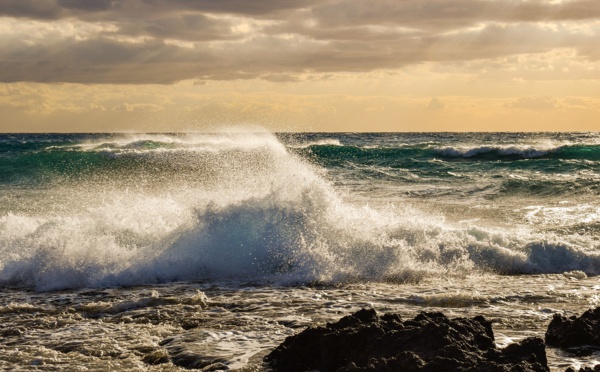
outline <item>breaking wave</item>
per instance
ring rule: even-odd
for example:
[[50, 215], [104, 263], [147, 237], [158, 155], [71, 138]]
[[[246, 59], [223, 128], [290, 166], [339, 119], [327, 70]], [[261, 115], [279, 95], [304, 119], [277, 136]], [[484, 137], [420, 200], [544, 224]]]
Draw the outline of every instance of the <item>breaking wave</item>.
[[[351, 195], [344, 195], [328, 180], [326, 171], [290, 151], [272, 134], [231, 132], [217, 134], [176, 136], [122, 136], [48, 145], [40, 149], [23, 153], [21, 159], [30, 156], [54, 164], [61, 159], [48, 184], [28, 208], [16, 209], [0, 216], [0, 285], [32, 287], [38, 290], [147, 284], [177, 281], [202, 281], [241, 280], [261, 283], [300, 284], [315, 282], [333, 283], [363, 281], [417, 281], [427, 277], [462, 276], [481, 270], [506, 274], [527, 273], [554, 273], [577, 270], [600, 275], [600, 256], [588, 237], [539, 236], [529, 230], [455, 225], [438, 215], [401, 205], [370, 206], [352, 201]], [[349, 147], [312, 144], [318, 147], [346, 151]], [[41, 163], [29, 163], [33, 168]]]

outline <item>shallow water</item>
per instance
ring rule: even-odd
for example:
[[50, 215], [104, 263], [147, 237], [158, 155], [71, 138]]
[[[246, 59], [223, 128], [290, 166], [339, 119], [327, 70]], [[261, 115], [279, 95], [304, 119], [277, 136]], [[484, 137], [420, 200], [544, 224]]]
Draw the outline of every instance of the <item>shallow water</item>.
[[[175, 283], [142, 287], [75, 290], [41, 293], [10, 289], [3, 290], [0, 311], [2, 341], [0, 345], [0, 368], [29, 367], [50, 370], [184, 370], [180, 365], [212, 366], [217, 370], [237, 369], [255, 371], [269, 369], [262, 362], [262, 357], [289, 336], [309, 325], [334, 321], [363, 307], [371, 307], [382, 313], [391, 312], [401, 314], [403, 318], [411, 318], [421, 311], [441, 311], [451, 317], [470, 317], [481, 314], [492, 321], [497, 344], [501, 347], [529, 336], [542, 337], [553, 314], [578, 315], [585, 309], [597, 306], [600, 301], [600, 280], [576, 273], [524, 276], [473, 276], [458, 280], [426, 280], [416, 284], [367, 283], [335, 286], [283, 287], [233, 283]], [[553, 348], [547, 347], [549, 364], [553, 370], [563, 370], [570, 365], [578, 366], [596, 364], [600, 355], [578, 356]], [[161, 357], [169, 357], [169, 361], [157, 365], [149, 364]]]

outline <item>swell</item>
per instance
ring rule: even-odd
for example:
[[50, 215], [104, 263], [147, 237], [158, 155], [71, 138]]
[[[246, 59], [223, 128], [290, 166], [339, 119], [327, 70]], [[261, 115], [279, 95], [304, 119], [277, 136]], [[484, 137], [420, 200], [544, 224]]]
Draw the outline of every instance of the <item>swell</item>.
[[397, 147], [366, 147], [350, 145], [311, 144], [296, 151], [306, 156], [312, 156], [327, 164], [333, 164], [351, 161], [369, 164], [393, 164], [407, 158], [426, 159], [438, 158], [450, 161], [510, 161], [528, 159], [577, 160], [600, 161], [600, 145], [570, 145], [552, 146], [508, 145], [495, 145], [447, 146], [426, 144], [422, 145], [404, 145]]
[[[201, 154], [211, 154], [235, 150], [235, 145], [229, 140], [220, 139], [216, 136], [208, 136], [202, 140], [190, 141], [181, 136], [127, 138], [116, 137], [94, 142], [66, 137], [38, 142], [34, 139], [5, 141], [0, 141], [0, 170], [4, 174], [0, 183], [36, 184], [54, 178], [61, 180], [75, 179], [80, 180], [101, 175], [104, 179], [120, 175], [137, 174], [136, 177], [147, 177], [148, 173], [172, 173], [174, 166], [179, 172], [188, 167], [191, 171], [198, 170], [186, 165], [197, 160]], [[554, 147], [536, 147], [516, 145], [498, 146], [483, 145], [446, 147], [429, 144], [404, 144], [397, 147], [374, 147], [340, 144], [338, 140], [329, 139], [298, 145], [290, 145], [289, 151], [309, 160], [314, 163], [327, 168], [336, 167], [369, 167], [376, 172], [385, 168], [414, 170], [423, 175], [448, 177], [448, 173], [461, 172], [460, 163], [474, 163], [474, 171], [501, 169], [515, 169], [548, 172], [559, 168], [574, 172], [592, 168], [600, 162], [600, 145], [566, 145]]]
[[[459, 145], [451, 147], [428, 143], [400, 144], [395, 147], [376, 147], [353, 145], [318, 145], [314, 144], [301, 148], [293, 148], [292, 151], [314, 163], [331, 170], [341, 169], [344, 177], [360, 182], [373, 181], [377, 183], [421, 185], [427, 189], [426, 195], [446, 196], [445, 189], [426, 188], [427, 185], [446, 185], [450, 182], [453, 186], [447, 193], [459, 193], [455, 189], [470, 190], [475, 195], [487, 198], [510, 196], [526, 196], [551, 197], [581, 195], [588, 193], [596, 194], [600, 192], [596, 170], [600, 162], [600, 145], [527, 146], [523, 145]], [[419, 194], [419, 190], [412, 188], [410, 194]]]

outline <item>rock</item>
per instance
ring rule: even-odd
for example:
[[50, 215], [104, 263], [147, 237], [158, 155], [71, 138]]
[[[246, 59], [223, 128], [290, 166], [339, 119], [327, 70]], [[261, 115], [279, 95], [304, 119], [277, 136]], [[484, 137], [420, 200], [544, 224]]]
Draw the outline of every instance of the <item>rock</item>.
[[545, 334], [545, 340], [547, 345], [559, 347], [564, 349], [583, 346], [600, 348], [600, 307], [589, 310], [584, 313], [578, 318], [574, 316], [567, 318], [559, 314], [555, 314]]
[[[600, 364], [593, 367], [584, 367], [580, 368], [578, 372], [600, 372]], [[570, 367], [566, 369], [565, 372], [576, 372], [577, 370], [572, 367]]]
[[403, 321], [398, 315], [388, 314], [379, 317], [375, 311], [363, 309], [324, 327], [310, 327], [297, 335], [289, 337], [278, 347], [265, 357], [265, 361], [271, 364], [275, 371], [304, 371], [311, 370], [344, 372], [357, 371], [504, 371], [549, 371], [546, 358], [544, 343], [540, 338], [529, 338], [503, 349], [496, 348], [491, 323], [482, 317], [449, 319], [441, 313], [433, 313], [423, 312], [411, 320]]

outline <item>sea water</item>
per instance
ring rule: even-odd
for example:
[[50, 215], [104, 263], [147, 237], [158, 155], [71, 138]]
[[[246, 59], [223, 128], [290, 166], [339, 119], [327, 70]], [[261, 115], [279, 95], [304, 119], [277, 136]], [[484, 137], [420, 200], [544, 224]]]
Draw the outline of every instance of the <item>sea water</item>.
[[[286, 338], [309, 325], [333, 321], [365, 306], [411, 318], [423, 310], [441, 311], [452, 317], [483, 315], [492, 321], [497, 344], [503, 346], [529, 336], [542, 337], [553, 314], [575, 315], [600, 304], [600, 155], [600, 135], [591, 133], [272, 133], [254, 128], [191, 134], [0, 134], [0, 368], [33, 368], [49, 370], [183, 370], [184, 365], [219, 370], [263, 371], [262, 357]], [[582, 356], [547, 347], [551, 368], [597, 364], [597, 354]]]

